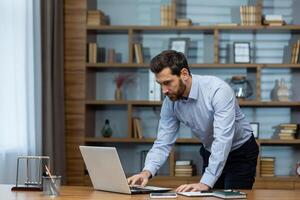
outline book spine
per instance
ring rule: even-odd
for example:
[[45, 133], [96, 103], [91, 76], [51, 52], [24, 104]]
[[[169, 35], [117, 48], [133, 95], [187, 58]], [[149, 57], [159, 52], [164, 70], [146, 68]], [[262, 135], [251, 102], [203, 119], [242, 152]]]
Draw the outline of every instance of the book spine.
[[155, 91], [154, 93], [155, 89], [155, 83], [154, 81], [155, 77], [153, 73], [149, 70], [148, 75], [149, 73], [149, 88], [148, 92], [149, 96], [149, 100], [151, 101], [155, 100]]

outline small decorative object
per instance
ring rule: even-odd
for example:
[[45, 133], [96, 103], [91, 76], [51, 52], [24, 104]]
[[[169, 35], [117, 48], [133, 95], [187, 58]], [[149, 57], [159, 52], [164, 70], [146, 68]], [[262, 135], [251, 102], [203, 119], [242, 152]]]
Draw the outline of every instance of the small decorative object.
[[278, 97], [279, 84], [279, 80], [277, 78], [275, 81], [275, 84], [272, 90], [271, 89], [270, 98], [272, 101], [278, 101], [279, 100]]
[[186, 55], [187, 56], [188, 51], [188, 47], [190, 39], [188, 38], [170, 38], [169, 41], [169, 49], [177, 51], [182, 53]]
[[245, 76], [233, 76], [230, 81], [229, 83], [230, 85], [233, 89], [237, 98], [246, 98], [252, 95], [253, 91], [252, 87], [250, 83], [246, 78]]
[[[48, 156], [21, 156], [17, 158], [16, 182], [15, 186], [10, 189], [13, 191], [42, 191], [42, 181], [43, 167], [43, 163], [47, 163], [47, 166], [50, 167], [50, 157]], [[25, 176], [24, 184], [19, 185], [20, 179], [21, 176], [22, 178], [22, 172], [26, 175]], [[36, 173], [31, 173], [32, 171], [36, 171]], [[24, 163], [24, 165], [20, 167], [21, 164]], [[25, 162], [20, 162], [23, 160]], [[24, 169], [27, 171], [22, 171]]]
[[253, 132], [254, 138], [258, 139], [259, 135], [259, 123], [257, 122], [251, 122], [250, 124], [252, 128]]
[[121, 88], [125, 81], [129, 79], [128, 78], [132, 75], [130, 74], [120, 74], [115, 78], [114, 82], [115, 80], [116, 85], [115, 96], [115, 100], [119, 100], [123, 99], [123, 96]]
[[296, 163], [296, 173], [300, 178], [300, 161]]
[[284, 79], [281, 79], [280, 84], [279, 82], [279, 87], [277, 91], [278, 99], [280, 101], [289, 101], [289, 89], [288, 89]]
[[110, 128], [110, 123], [108, 119], [107, 120], [106, 118], [105, 123], [101, 131], [101, 133], [103, 137], [111, 137], [112, 135], [112, 131], [113, 133], [111, 126]]
[[235, 42], [233, 43], [234, 55], [234, 63], [250, 63], [250, 43], [248, 42]]

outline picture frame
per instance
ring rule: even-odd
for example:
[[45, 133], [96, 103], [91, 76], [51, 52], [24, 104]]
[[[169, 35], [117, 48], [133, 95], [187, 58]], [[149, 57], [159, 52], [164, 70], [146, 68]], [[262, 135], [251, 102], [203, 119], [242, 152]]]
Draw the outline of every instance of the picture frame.
[[174, 51], [180, 52], [186, 55], [187, 57], [189, 42], [190, 42], [190, 38], [170, 38], [169, 41], [169, 49], [172, 50], [176, 50]]
[[250, 122], [251, 127], [253, 131], [254, 138], [258, 139], [259, 137], [259, 123], [257, 122]]
[[250, 42], [234, 42], [233, 45], [234, 59], [234, 63], [238, 63], [236, 64], [243, 63], [250, 63]]

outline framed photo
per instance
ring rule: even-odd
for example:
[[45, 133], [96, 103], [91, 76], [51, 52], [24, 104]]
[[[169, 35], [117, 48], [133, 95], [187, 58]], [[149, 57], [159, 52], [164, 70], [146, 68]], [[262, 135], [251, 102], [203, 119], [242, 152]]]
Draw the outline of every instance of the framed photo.
[[251, 122], [250, 124], [253, 130], [253, 134], [256, 139], [258, 139], [259, 135], [259, 123], [257, 122]]
[[233, 43], [234, 59], [234, 63], [250, 63], [250, 43], [248, 42], [235, 42]]
[[177, 51], [182, 53], [186, 55], [187, 55], [188, 51], [188, 47], [190, 39], [188, 38], [170, 38], [169, 41], [169, 49]]

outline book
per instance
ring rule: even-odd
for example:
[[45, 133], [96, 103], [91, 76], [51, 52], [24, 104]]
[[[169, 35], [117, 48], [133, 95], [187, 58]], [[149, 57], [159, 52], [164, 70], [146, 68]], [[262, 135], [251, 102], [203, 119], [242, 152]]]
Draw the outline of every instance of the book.
[[236, 190], [218, 190], [214, 191], [210, 191], [192, 192], [179, 192], [178, 194], [185, 196], [192, 197], [216, 197], [226, 199], [245, 199], [247, 198], [247, 194], [243, 192]]
[[175, 163], [175, 165], [192, 165], [192, 160], [177, 160]]

